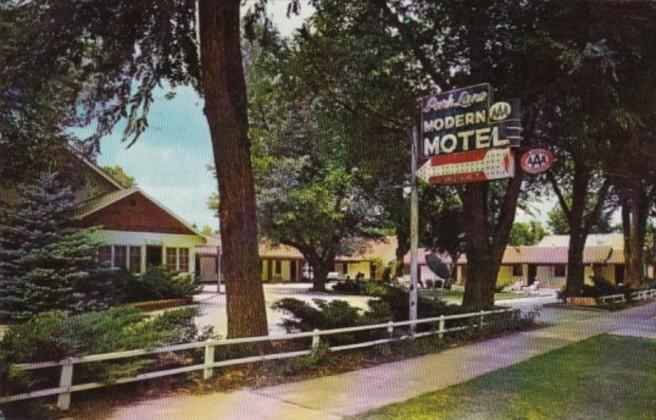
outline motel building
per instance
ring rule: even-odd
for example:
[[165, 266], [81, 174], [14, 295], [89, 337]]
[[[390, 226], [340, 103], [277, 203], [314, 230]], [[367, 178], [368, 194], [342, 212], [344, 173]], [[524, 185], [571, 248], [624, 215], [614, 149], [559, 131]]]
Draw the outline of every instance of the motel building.
[[[568, 257], [569, 235], [550, 235], [543, 238], [536, 246], [507, 246], [497, 280], [497, 287], [501, 287], [514, 284], [519, 282], [523, 285], [531, 285], [536, 281], [540, 281], [540, 287], [553, 288], [563, 288], [566, 282]], [[615, 284], [624, 282], [624, 239], [622, 234], [594, 234], [588, 236], [584, 252], [585, 280], [586, 284], [592, 284], [591, 278], [595, 275], [601, 276]], [[432, 272], [426, 263], [426, 256], [432, 252], [427, 249], [419, 249], [419, 280], [438, 280], [438, 276]], [[465, 255], [458, 259], [457, 268], [456, 284], [464, 284], [467, 280], [467, 260]], [[448, 256], [438, 256], [445, 264], [452, 265]], [[408, 253], [404, 259], [405, 264], [409, 267], [410, 256]]]

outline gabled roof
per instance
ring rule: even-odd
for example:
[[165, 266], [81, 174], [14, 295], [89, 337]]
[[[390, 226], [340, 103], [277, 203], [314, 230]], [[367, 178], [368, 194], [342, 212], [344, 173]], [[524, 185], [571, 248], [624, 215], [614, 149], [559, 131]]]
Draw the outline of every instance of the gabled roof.
[[207, 239], [207, 237], [205, 236], [178, 216], [172, 211], [137, 187], [133, 187], [128, 189], [122, 189], [109, 194], [104, 195], [84, 203], [75, 210], [74, 218], [82, 219], [107, 207], [127, 197], [137, 193], [141, 195], [179, 222], [192, 232], [197, 235]]
[[127, 189], [120, 184], [120, 183], [94, 163], [87, 159], [78, 149], [68, 143], [69, 148], [73, 154], [95, 172], [119, 190]]

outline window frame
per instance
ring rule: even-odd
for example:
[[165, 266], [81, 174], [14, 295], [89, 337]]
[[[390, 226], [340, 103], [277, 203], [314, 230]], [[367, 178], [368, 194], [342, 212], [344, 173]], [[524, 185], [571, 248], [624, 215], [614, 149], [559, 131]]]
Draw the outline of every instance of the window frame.
[[142, 250], [141, 246], [129, 246], [128, 256], [129, 272], [139, 274], [142, 270]]
[[[119, 269], [123, 268], [127, 270], [128, 268], [128, 247], [125, 245], [112, 245], [113, 249], [112, 268]], [[117, 252], [118, 250], [122, 250], [122, 256], [121, 253]], [[123, 259], [119, 262], [119, 258]]]
[[100, 265], [105, 265], [109, 268], [112, 268], [113, 264], [113, 249], [111, 245], [102, 245], [98, 247], [98, 260]]
[[[174, 272], [179, 270], [179, 265], [180, 261], [179, 250], [178, 248], [170, 247], [166, 247], [165, 256], [165, 265], [168, 270]], [[171, 250], [173, 252], [171, 255]]]
[[182, 248], [177, 248], [178, 262], [178, 271], [186, 273], [190, 272], [191, 267], [190, 260], [190, 252], [189, 248], [184, 247]]

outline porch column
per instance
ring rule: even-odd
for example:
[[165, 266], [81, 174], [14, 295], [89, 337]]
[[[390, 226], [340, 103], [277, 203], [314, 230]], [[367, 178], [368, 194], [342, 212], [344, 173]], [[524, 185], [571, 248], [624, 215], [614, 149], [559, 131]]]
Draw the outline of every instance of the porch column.
[[146, 245], [141, 245], [141, 273], [145, 273], [146, 269]]

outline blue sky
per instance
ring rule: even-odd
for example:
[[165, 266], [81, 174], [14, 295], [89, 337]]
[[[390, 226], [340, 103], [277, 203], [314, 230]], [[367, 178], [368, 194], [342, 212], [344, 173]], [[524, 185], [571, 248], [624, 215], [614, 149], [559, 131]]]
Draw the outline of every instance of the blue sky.
[[160, 89], [155, 92], [155, 100], [149, 113], [149, 126], [135, 144], [127, 150], [126, 143], [120, 142], [125, 123], [116, 125], [113, 134], [102, 139], [100, 145], [101, 152], [97, 161], [99, 165], [120, 165], [129, 175], [134, 177], [139, 187], [189, 222], [202, 227], [207, 224], [218, 230], [218, 220], [207, 207], [207, 201], [212, 192], [218, 190], [214, 176], [205, 168], [213, 162], [213, 157], [209, 130], [203, 111], [203, 102], [192, 88], [181, 87], [176, 89], [176, 97], [170, 101], [163, 97], [168, 90]]

